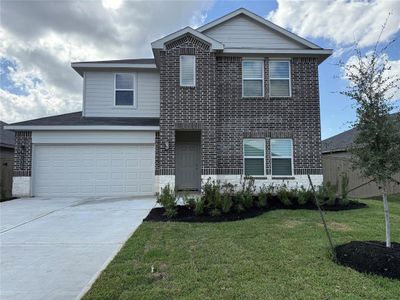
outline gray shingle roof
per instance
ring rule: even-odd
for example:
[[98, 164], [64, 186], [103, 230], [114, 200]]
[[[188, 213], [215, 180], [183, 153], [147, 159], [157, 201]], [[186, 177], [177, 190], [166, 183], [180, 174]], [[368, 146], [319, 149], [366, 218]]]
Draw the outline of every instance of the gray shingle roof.
[[75, 113], [70, 113], [42, 118], [31, 120], [10, 124], [10, 125], [15, 126], [78, 126], [97, 126], [101, 125], [124, 126], [159, 126], [159, 118], [148, 118], [110, 117], [82, 117], [82, 112], [73, 112]]
[[348, 130], [339, 134], [329, 138], [322, 141], [321, 146], [322, 153], [331, 152], [347, 151], [347, 150], [352, 144], [357, 132], [355, 128]]
[[0, 147], [14, 148], [15, 142], [15, 134], [13, 131], [5, 130], [4, 131], [4, 126], [8, 125], [7, 123], [0, 121]]
[[[354, 128], [351, 129], [336, 135], [322, 141], [321, 143], [321, 147], [322, 153], [337, 152], [346, 151], [352, 146], [354, 139], [357, 134], [357, 130]], [[395, 113], [390, 116], [394, 118], [397, 117], [395, 116], [400, 117], [400, 113]], [[400, 128], [400, 124], [399, 122], [399, 126]]]

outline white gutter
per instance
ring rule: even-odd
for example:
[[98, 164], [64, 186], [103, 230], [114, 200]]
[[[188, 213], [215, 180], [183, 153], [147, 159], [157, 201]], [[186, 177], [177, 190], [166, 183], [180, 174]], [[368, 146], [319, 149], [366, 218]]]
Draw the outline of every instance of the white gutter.
[[333, 53], [334, 52], [330, 49], [311, 49], [276, 49], [267, 49], [247, 48], [225, 48], [223, 52], [224, 53], [235, 53], [256, 54], [289, 54], [310, 55], [329, 55]]
[[82, 126], [76, 125], [78, 126], [70, 125], [69, 126], [63, 125], [58, 125], [54, 126], [48, 125], [10, 125], [8, 126], [4, 126], [4, 129], [10, 130], [23, 131], [36, 131], [34, 130], [43, 131], [52, 131], [59, 130], [64, 131], [62, 130], [75, 131], [83, 130], [90, 131], [159, 131], [161, 127], [157, 126], [103, 126], [105, 125]]
[[131, 68], [152, 69], [157, 69], [157, 68], [156, 64], [136, 64], [116, 63], [71, 63], [71, 67], [76, 68]]

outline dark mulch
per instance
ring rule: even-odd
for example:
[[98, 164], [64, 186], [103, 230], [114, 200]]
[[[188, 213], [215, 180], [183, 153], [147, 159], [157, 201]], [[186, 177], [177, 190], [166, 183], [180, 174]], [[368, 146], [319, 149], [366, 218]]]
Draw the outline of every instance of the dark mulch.
[[4, 202], [14, 200], [19, 198], [16, 197], [12, 197], [10, 198], [6, 198], [0, 199], [0, 202]]
[[[358, 202], [359, 201], [349, 200], [350, 201], [346, 205], [340, 204], [337, 199], [334, 205], [328, 205], [326, 204], [321, 206], [322, 210], [327, 211], [336, 211], [349, 210], [363, 208], [368, 206], [364, 203]], [[309, 202], [304, 205], [300, 205], [297, 203], [292, 204], [294, 205], [288, 206], [284, 206], [278, 199], [277, 201], [273, 201], [270, 205], [275, 209], [299, 209], [318, 210], [318, 207], [313, 203]]]
[[[280, 202], [276, 201], [272, 201], [267, 208], [253, 207], [243, 212], [239, 213], [232, 211], [226, 214], [222, 214], [218, 216], [211, 216], [206, 213], [202, 215], [195, 215], [193, 211], [185, 206], [178, 206], [178, 212], [176, 216], [170, 219], [164, 215], [165, 209], [161, 207], [159, 208], [153, 208], [143, 221], [147, 221], [164, 222], [168, 221], [185, 222], [216, 222], [233, 221], [256, 217], [268, 211], [279, 209], [304, 209], [315, 210], [319, 209], [315, 205], [311, 203], [304, 205], [294, 204], [287, 207]], [[325, 205], [322, 208], [327, 211], [336, 211], [354, 209], [366, 207], [366, 204], [355, 201], [350, 201], [348, 205], [345, 206], [337, 204], [329, 206]]]
[[164, 208], [153, 208], [148, 215], [143, 221], [153, 221], [164, 222], [168, 221], [185, 222], [216, 222], [233, 221], [245, 219], [255, 217], [260, 215], [269, 210], [265, 208], [262, 209], [254, 207], [239, 214], [234, 212], [231, 212], [227, 214], [222, 214], [218, 216], [212, 216], [204, 214], [202, 215], [195, 215], [193, 211], [185, 206], [178, 206], [178, 213], [174, 218], [168, 219], [164, 214], [165, 211]]
[[400, 243], [392, 243], [392, 248], [387, 248], [384, 242], [374, 241], [352, 241], [349, 243], [335, 247], [336, 257], [338, 263], [342, 265], [350, 267], [362, 273], [370, 273], [394, 279], [400, 279]]

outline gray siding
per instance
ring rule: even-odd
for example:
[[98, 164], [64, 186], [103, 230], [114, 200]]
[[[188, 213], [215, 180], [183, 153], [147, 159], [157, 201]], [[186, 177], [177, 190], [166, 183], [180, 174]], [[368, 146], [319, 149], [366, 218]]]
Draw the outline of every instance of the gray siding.
[[136, 72], [136, 88], [135, 95], [137, 98], [137, 108], [122, 108], [114, 106], [114, 76], [115, 72], [106, 72], [85, 72], [84, 89], [84, 114], [88, 117], [159, 117], [160, 111], [160, 77], [158, 72], [154, 71], [142, 71]]
[[266, 28], [263, 26], [245, 16], [240, 15], [202, 33], [224, 44], [225, 48], [256, 48], [279, 49], [304, 49], [305, 47], [296, 42], [285, 37], [279, 33], [271, 29]]

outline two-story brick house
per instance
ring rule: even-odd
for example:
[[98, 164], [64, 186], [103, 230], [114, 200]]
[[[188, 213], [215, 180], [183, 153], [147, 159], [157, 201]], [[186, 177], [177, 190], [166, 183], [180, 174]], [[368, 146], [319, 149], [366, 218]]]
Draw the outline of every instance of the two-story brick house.
[[87, 195], [116, 196], [152, 195], [168, 183], [180, 190], [199, 190], [202, 179], [210, 178], [237, 183], [246, 176], [255, 177], [257, 185], [270, 184], [308, 185], [307, 174], [311, 175], [316, 185], [322, 182], [320, 147], [320, 118], [318, 76], [318, 65], [333, 52], [329, 49], [324, 49], [244, 9], [239, 9], [197, 29], [187, 27], [152, 43], [154, 58], [72, 63], [72, 67], [83, 77], [83, 108], [80, 112], [15, 123], [8, 127], [16, 131], [16, 144], [14, 178], [14, 195], [43, 196]]

